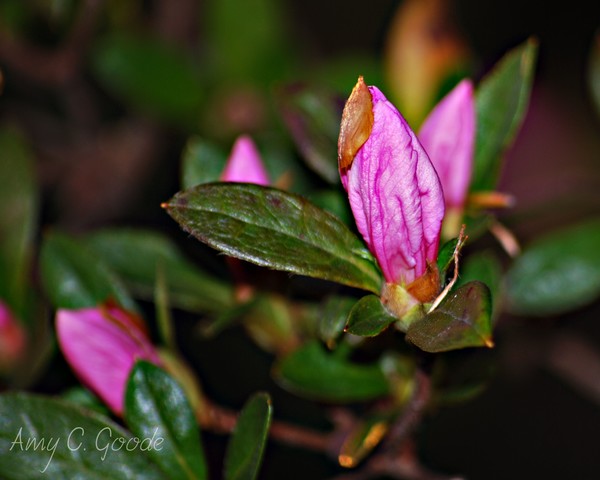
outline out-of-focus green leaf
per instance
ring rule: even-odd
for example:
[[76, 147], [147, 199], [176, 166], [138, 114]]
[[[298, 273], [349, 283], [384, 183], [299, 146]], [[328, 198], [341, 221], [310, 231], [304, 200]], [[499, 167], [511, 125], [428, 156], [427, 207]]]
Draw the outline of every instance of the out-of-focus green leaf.
[[475, 162], [470, 191], [491, 190], [495, 188], [500, 171], [503, 154], [511, 144], [524, 118], [528, 106], [535, 68], [538, 47], [535, 39], [531, 38], [523, 44], [507, 53], [495, 67], [482, 81], [476, 93], [477, 128], [475, 146]]
[[16, 132], [6, 129], [0, 129], [0, 289], [0, 298], [7, 303], [18, 317], [24, 318], [27, 289], [32, 252], [32, 245], [38, 205], [32, 154], [27, 144]]
[[385, 83], [382, 73], [383, 71], [381, 63], [371, 55], [361, 55], [353, 54], [346, 56], [339, 56], [330, 59], [317, 69], [311, 71], [306, 76], [316, 84], [330, 88], [335, 92], [340, 93], [345, 101], [350, 94], [357, 81], [359, 75], [363, 76], [367, 85], [381, 85]]
[[160, 449], [150, 449], [147, 453], [160, 467], [168, 479], [177, 480], [203, 480], [207, 478], [207, 470], [196, 420], [183, 391], [176, 381], [160, 368], [151, 363], [139, 361], [135, 366], [128, 380], [125, 398], [125, 420], [132, 431], [139, 439], [162, 438]]
[[331, 348], [334, 344], [336, 339], [343, 331], [347, 321], [348, 315], [356, 303], [357, 299], [350, 297], [333, 296], [326, 299], [321, 308], [317, 309], [318, 321], [317, 325], [319, 337], [322, 340]]
[[348, 468], [356, 467], [363, 459], [377, 447], [389, 429], [390, 423], [394, 416], [394, 412], [379, 412], [363, 417], [353, 425], [351, 430], [346, 437], [340, 449], [338, 459], [341, 466]]
[[95, 256], [93, 251], [86, 248], [73, 238], [61, 233], [55, 232], [45, 236], [41, 250], [41, 264], [42, 282], [47, 294], [55, 308], [65, 308], [74, 309], [95, 306], [110, 299], [117, 301], [120, 305], [129, 310], [136, 310], [136, 306], [118, 277], [110, 270], [108, 266]]
[[279, 108], [284, 121], [297, 147], [305, 161], [313, 170], [330, 183], [336, 184], [340, 182], [337, 157], [337, 140], [339, 132], [343, 103], [342, 99], [325, 90], [313, 88], [300, 84], [295, 84], [282, 89], [279, 93]]
[[182, 53], [154, 39], [137, 37], [130, 34], [117, 34], [105, 38], [100, 41], [93, 53], [92, 61], [95, 72], [102, 84], [123, 100], [138, 109], [158, 115], [177, 124], [192, 125], [196, 124], [203, 98], [202, 83], [198, 71], [189, 58]]
[[271, 398], [265, 393], [257, 393], [246, 402], [238, 418], [234, 431], [227, 448], [224, 464], [224, 480], [252, 480], [256, 478], [261, 464], [272, 416]]
[[285, 33], [285, 22], [283, 16], [283, 4], [275, 0], [221, 0], [205, 4], [203, 25], [206, 41], [203, 47], [208, 50], [208, 63], [217, 81], [234, 81], [244, 84], [261, 84], [265, 86], [276, 80], [280, 80], [294, 57], [289, 54]]
[[275, 353], [286, 352], [294, 348], [297, 344], [298, 340], [296, 335], [295, 326], [291, 317], [289, 305], [285, 298], [274, 294], [257, 296], [256, 301], [252, 302], [252, 306], [244, 316], [243, 320], [244, 326], [252, 338], [263, 350]]
[[523, 254], [517, 258], [509, 270], [506, 283], [509, 307], [515, 313], [538, 316], [557, 315], [583, 306], [600, 296], [600, 219], [595, 219], [550, 234], [541, 238], [524, 250]]
[[156, 283], [157, 266], [160, 264], [165, 276], [165, 281], [170, 302], [174, 306], [192, 311], [217, 313], [234, 305], [233, 290], [231, 286], [196, 268], [181, 253], [173, 242], [160, 233], [141, 229], [109, 229], [93, 233], [87, 237], [86, 243], [95, 254], [120, 276], [135, 295], [148, 300], [152, 300]]
[[89, 390], [81, 386], [75, 386], [62, 393], [61, 398], [68, 402], [97, 412], [103, 415], [109, 416], [110, 412], [104, 403], [93, 393]]
[[182, 188], [187, 189], [200, 184], [218, 181], [224, 170], [227, 159], [227, 154], [215, 145], [208, 141], [198, 137], [193, 137], [188, 140], [182, 156], [182, 176], [181, 180]]
[[427, 314], [424, 318], [411, 324], [405, 338], [426, 352], [442, 352], [470, 347], [493, 346], [491, 338], [492, 329], [491, 320], [491, 302], [489, 288], [481, 282], [474, 281], [463, 286], [450, 294], [448, 298], [431, 313]]
[[282, 387], [299, 395], [319, 400], [338, 402], [349, 402], [373, 399], [388, 394], [390, 390], [390, 386], [381, 366], [372, 364], [367, 365], [353, 363], [347, 360], [327, 353], [320, 343], [316, 341], [311, 341], [280, 361], [275, 367], [275, 378]]
[[380, 291], [381, 276], [371, 255], [361, 242], [339, 219], [315, 206], [302, 197], [274, 189], [250, 184], [228, 184], [218, 183], [202, 185], [179, 193], [166, 204], [167, 211], [184, 229], [201, 241], [227, 254], [262, 266], [332, 281], [374, 292]]
[[588, 68], [588, 81], [592, 99], [598, 114], [600, 115], [600, 34], [598, 31], [592, 40], [592, 44], [590, 50], [590, 54]]
[[309, 199], [316, 205], [321, 208], [330, 212], [340, 219], [345, 225], [354, 225], [354, 220], [347, 196], [347, 195], [340, 190], [320, 190], [322, 191], [312, 192], [309, 195]]
[[346, 328], [346, 332], [354, 335], [370, 337], [379, 335], [382, 332], [390, 325], [399, 319], [388, 312], [381, 302], [380, 298], [375, 295], [368, 295], [361, 298], [350, 312]]
[[[0, 476], [6, 480], [32, 480], [65, 479], [96, 480], [100, 479], [129, 480], [165, 480], [163, 476], [147, 455], [133, 439], [130, 434], [104, 416], [63, 401], [20, 393], [0, 395]], [[158, 450], [160, 445], [156, 436], [146, 448]]]
[[478, 252], [468, 255], [459, 267], [460, 273], [457, 285], [459, 287], [473, 281], [479, 281], [487, 285], [490, 291], [493, 308], [493, 313], [497, 312], [500, 304], [502, 293], [502, 267], [496, 255], [491, 251]]

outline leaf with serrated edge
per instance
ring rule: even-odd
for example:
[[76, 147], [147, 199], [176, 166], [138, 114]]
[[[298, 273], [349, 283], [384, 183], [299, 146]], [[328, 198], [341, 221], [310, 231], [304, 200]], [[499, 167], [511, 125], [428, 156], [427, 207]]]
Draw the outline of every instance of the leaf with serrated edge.
[[164, 206], [168, 212], [183, 228], [201, 241], [229, 255], [266, 267], [332, 281], [378, 293], [382, 282], [381, 275], [372, 256], [359, 239], [336, 217], [318, 208], [303, 197], [271, 188], [248, 184], [213, 183], [199, 186], [178, 193]]

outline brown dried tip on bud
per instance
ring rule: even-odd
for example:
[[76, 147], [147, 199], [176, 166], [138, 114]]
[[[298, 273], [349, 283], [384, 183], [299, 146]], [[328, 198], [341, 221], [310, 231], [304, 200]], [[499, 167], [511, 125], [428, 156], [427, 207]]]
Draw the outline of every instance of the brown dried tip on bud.
[[426, 272], [420, 277], [414, 280], [411, 284], [406, 287], [407, 291], [417, 300], [422, 303], [430, 302], [436, 298], [439, 293], [440, 287], [440, 281], [437, 266], [428, 263]]
[[350, 167], [357, 152], [367, 140], [371, 133], [374, 121], [372, 99], [371, 94], [361, 75], [345, 105], [342, 116], [338, 144], [338, 164], [340, 170], [349, 168]]

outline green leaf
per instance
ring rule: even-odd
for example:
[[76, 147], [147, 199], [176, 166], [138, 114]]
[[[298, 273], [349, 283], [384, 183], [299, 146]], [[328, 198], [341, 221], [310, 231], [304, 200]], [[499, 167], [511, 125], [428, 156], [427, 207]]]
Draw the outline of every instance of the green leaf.
[[524, 250], [523, 254], [515, 260], [508, 273], [507, 282], [507, 293], [510, 310], [516, 313], [536, 316], [557, 315], [584, 306], [600, 296], [600, 217], [544, 236]]
[[600, 115], [600, 33], [596, 32], [591, 44], [588, 61], [588, 67], [587, 76], [589, 89], [591, 94], [591, 98], [598, 114]]
[[205, 183], [215, 182], [219, 180], [225, 168], [227, 158], [227, 154], [214, 144], [199, 137], [193, 137], [188, 140], [182, 156], [182, 173], [181, 184], [184, 189], [190, 188], [197, 185]]
[[343, 106], [343, 100], [326, 90], [299, 84], [293, 84], [279, 91], [279, 108], [284, 121], [297, 147], [308, 166], [330, 183], [335, 184], [340, 182], [337, 157], [337, 143]]
[[89, 250], [85, 248], [73, 238], [61, 233], [54, 232], [46, 236], [42, 244], [40, 261], [41, 265], [42, 281], [46, 292], [55, 308], [65, 308], [74, 309], [95, 306], [110, 299], [117, 301], [120, 305], [129, 310], [136, 310], [135, 304], [120, 281], [108, 267]]
[[251, 480], [255, 479], [260, 467], [271, 421], [272, 413], [271, 399], [267, 393], [257, 393], [249, 399], [243, 408], [237, 421], [234, 431], [227, 448], [224, 464], [224, 480]]
[[454, 256], [454, 252], [458, 243], [459, 239], [457, 237], [446, 242], [440, 249], [438, 254], [437, 263], [438, 270], [441, 278], [444, 278], [446, 272], [453, 262]]
[[380, 290], [381, 276], [371, 255], [361, 242], [339, 219], [315, 206], [302, 197], [274, 189], [248, 184], [232, 184], [218, 183], [202, 185], [179, 193], [166, 204], [167, 211], [185, 230], [203, 242], [227, 254], [262, 266], [327, 280], [375, 292]]
[[361, 298], [350, 312], [345, 331], [351, 334], [368, 337], [377, 336], [382, 332], [390, 325], [399, 320], [395, 316], [391, 315], [382, 304], [380, 298], [375, 295], [368, 295]]
[[125, 399], [125, 419], [132, 432], [140, 438], [162, 438], [161, 449], [149, 450], [148, 454], [160, 467], [169, 480], [178, 480], [207, 479], [207, 470], [196, 420], [184, 392], [177, 382], [160, 368], [148, 362], [138, 361], [135, 366], [128, 380]]
[[33, 157], [29, 147], [17, 133], [8, 129], [0, 129], [0, 199], [0, 298], [9, 304], [17, 316], [24, 318], [24, 313], [33, 247], [33, 242], [38, 206]]
[[489, 288], [493, 307], [493, 313], [497, 313], [502, 295], [502, 267], [496, 255], [491, 251], [483, 251], [468, 255], [459, 267], [460, 271], [457, 287], [464, 285], [472, 281], [477, 280], [485, 284]]
[[190, 260], [186, 259], [173, 242], [167, 237], [157, 232], [140, 229], [108, 229], [91, 234], [85, 242], [95, 254], [123, 279], [127, 286], [136, 296], [146, 300], [152, 300], [154, 296], [157, 268], [159, 264], [163, 270], [170, 303], [174, 306], [191, 311], [217, 313], [234, 305], [233, 290], [231, 286], [193, 266]]
[[6, 480], [32, 480], [63, 479], [94, 480], [108, 479], [115, 480], [164, 480], [163, 476], [147, 455], [150, 451], [158, 451], [160, 447], [160, 437], [148, 438], [144, 444], [136, 443], [128, 432], [101, 415], [62, 401], [20, 393], [0, 395], [0, 456], [0, 477]]
[[101, 40], [93, 53], [92, 63], [99, 80], [110, 90], [122, 99], [140, 110], [152, 113], [179, 124], [190, 125], [195, 124], [198, 117], [203, 99], [203, 90], [201, 80], [197, 70], [189, 58], [179, 51], [154, 39], [137, 37], [130, 34], [115, 34]]
[[390, 392], [390, 387], [385, 374], [380, 366], [372, 364], [367, 365], [357, 364], [327, 353], [320, 343], [316, 341], [310, 341], [280, 361], [275, 367], [275, 378], [282, 387], [294, 393], [313, 399], [335, 402], [348, 402], [369, 400], [386, 395]]
[[502, 158], [506, 149], [511, 145], [527, 111], [534, 73], [538, 47], [535, 39], [531, 38], [523, 44], [507, 53], [495, 67], [482, 81], [476, 93], [477, 128], [475, 144], [475, 161], [471, 191], [494, 190], [500, 173]]
[[86, 388], [82, 386], [74, 386], [62, 393], [61, 398], [66, 401], [99, 413], [106, 416], [110, 415], [110, 411], [106, 406], [96, 395]]
[[348, 315], [356, 303], [356, 299], [351, 297], [332, 296], [327, 298], [321, 307], [317, 309], [318, 323], [317, 327], [318, 329], [319, 338], [331, 348], [335, 343], [336, 338], [342, 333], [347, 322]]
[[489, 289], [484, 283], [473, 281], [450, 293], [449, 297], [437, 308], [422, 319], [411, 324], [405, 338], [426, 352], [442, 352], [470, 347], [493, 346], [491, 339], [491, 301]]
[[309, 200], [319, 207], [330, 212], [340, 219], [345, 225], [354, 225], [354, 219], [348, 200], [347, 194], [340, 189], [336, 190], [323, 190], [309, 193]]

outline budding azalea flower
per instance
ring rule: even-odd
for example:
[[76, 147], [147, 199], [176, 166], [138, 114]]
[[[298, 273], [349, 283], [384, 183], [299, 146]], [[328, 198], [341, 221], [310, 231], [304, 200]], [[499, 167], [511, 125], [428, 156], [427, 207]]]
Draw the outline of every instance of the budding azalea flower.
[[476, 124], [475, 102], [472, 82], [466, 78], [458, 84], [453, 90], [440, 101], [425, 120], [420, 130], [418, 137], [426, 151], [438, 174], [443, 187], [447, 211], [445, 222], [445, 228], [449, 230], [448, 236], [455, 236], [459, 229], [472, 175]]
[[361, 76], [346, 104], [342, 118], [338, 148], [338, 161], [342, 183], [347, 191], [351, 208], [359, 231], [379, 263], [387, 283], [382, 294], [384, 304], [388, 299], [394, 313], [401, 317], [407, 306], [406, 298], [400, 300], [401, 305], [392, 306], [400, 291], [407, 291], [415, 302], [422, 303], [430, 301], [439, 293], [439, 282], [436, 265], [441, 226], [445, 208], [440, 180], [425, 150], [402, 116], [376, 86], [367, 87]]
[[124, 397], [127, 380], [136, 361], [141, 359], [160, 364], [160, 359], [145, 330], [143, 323], [139, 317], [116, 306], [108, 304], [97, 307], [75, 310], [59, 309], [56, 315], [56, 327], [59, 345], [66, 359], [83, 383], [90, 387], [109, 407], [116, 415], [122, 415], [124, 406]]
[[225, 182], [237, 182], [252, 183], [266, 186], [270, 184], [269, 178], [258, 151], [254, 143], [250, 137], [246, 135], [241, 135], [236, 141], [233, 147], [224, 170], [221, 176], [221, 180]]

